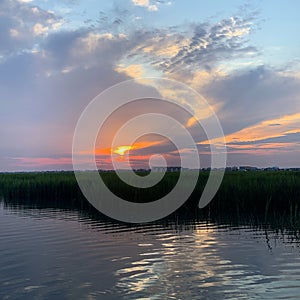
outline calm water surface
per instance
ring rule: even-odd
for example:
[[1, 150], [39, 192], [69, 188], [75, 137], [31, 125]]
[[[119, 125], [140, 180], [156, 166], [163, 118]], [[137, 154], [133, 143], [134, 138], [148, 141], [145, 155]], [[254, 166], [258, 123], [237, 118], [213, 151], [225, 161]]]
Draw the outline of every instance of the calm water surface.
[[173, 221], [137, 226], [128, 226], [124, 224], [115, 223], [74, 210], [9, 206], [0, 204], [0, 299], [300, 299], [300, 241], [287, 234], [252, 228], [248, 226], [234, 226], [218, 225], [197, 220], [182, 222]]

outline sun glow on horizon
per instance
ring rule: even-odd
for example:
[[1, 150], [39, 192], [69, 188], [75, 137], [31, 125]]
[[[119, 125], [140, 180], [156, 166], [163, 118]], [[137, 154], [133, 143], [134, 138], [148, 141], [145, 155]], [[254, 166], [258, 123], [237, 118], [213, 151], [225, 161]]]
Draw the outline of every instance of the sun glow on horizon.
[[113, 152], [120, 155], [120, 156], [124, 156], [126, 152], [134, 148], [131, 146], [120, 146], [116, 148]]

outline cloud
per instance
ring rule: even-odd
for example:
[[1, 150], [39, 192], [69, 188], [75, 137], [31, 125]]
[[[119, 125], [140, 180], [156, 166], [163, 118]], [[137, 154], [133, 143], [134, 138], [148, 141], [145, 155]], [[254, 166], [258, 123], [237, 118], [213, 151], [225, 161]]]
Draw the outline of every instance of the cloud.
[[73, 71], [82, 68], [86, 70], [90, 68], [101, 67], [105, 65], [110, 68], [114, 69], [116, 62], [120, 60], [128, 45], [127, 39], [124, 35], [120, 34], [115, 35], [111, 33], [99, 33], [94, 30], [84, 28], [72, 31], [60, 31], [56, 33], [50, 34], [48, 38], [42, 43], [43, 54], [50, 65], [48, 70], [52, 73], [59, 72], [69, 73], [65, 70]]
[[157, 4], [150, 4], [152, 3], [148, 0], [132, 0], [132, 2], [134, 5], [144, 7], [148, 9], [146, 10], [153, 11], [157, 11], [158, 9], [158, 8]]
[[[227, 143], [239, 144], [255, 142], [269, 141], [278, 141], [278, 138], [285, 137], [288, 135], [296, 135], [297, 138], [300, 133], [300, 112], [295, 114], [283, 116], [277, 119], [266, 120], [252, 126], [243, 129], [227, 136], [226, 137]], [[276, 124], [276, 126], [273, 125]]]
[[127, 66], [121, 65], [119, 65], [116, 69], [116, 71], [124, 73], [130, 77], [133, 78], [139, 78], [143, 76], [144, 75], [144, 71], [142, 65], [141, 65], [136, 64]]
[[[282, 154], [300, 152], [300, 113], [296, 113], [294, 114], [282, 116], [276, 119], [265, 120], [253, 125], [244, 128], [231, 134], [226, 135], [225, 137], [227, 145], [227, 151], [231, 154], [243, 153], [251, 155], [259, 155]], [[215, 141], [203, 141], [199, 143], [202, 145], [208, 145], [212, 142], [216, 142], [217, 138]]]
[[[25, 1], [14, 1], [2, 0], [0, 4], [0, 20], [0, 94], [1, 98], [0, 121], [0, 139], [6, 142], [0, 145], [0, 153], [2, 157], [14, 157], [19, 159], [6, 159], [6, 167], [18, 164], [23, 167], [35, 166], [39, 163], [50, 165], [66, 164], [70, 161], [53, 157], [58, 154], [70, 154], [74, 128], [80, 114], [87, 104], [100, 92], [114, 84], [130, 78], [156, 74], [184, 82], [195, 88], [204, 95], [215, 109], [222, 123], [232, 151], [254, 151], [254, 144], [262, 151], [266, 151], [266, 147], [282, 149], [292, 143], [295, 149], [299, 125], [296, 121], [299, 111], [300, 77], [288, 72], [288, 69], [278, 71], [270, 67], [250, 65], [242, 70], [237, 63], [238, 70], [224, 71], [221, 67], [244, 58], [252, 62], [259, 52], [256, 48], [248, 44], [247, 39], [253, 29], [254, 15], [225, 18], [217, 22], [196, 23], [166, 28], [155, 28], [148, 26], [136, 26], [130, 13], [118, 13], [106, 19], [106, 26], [102, 22], [93, 26], [68, 29], [59, 27], [65, 22], [61, 17]], [[134, 154], [137, 162], [145, 159], [145, 155], [155, 150], [167, 153], [170, 149], [165, 145], [156, 145], [156, 149], [150, 147]], [[151, 5], [159, 6], [157, 1], [137, 1], [133, 4], [149, 9]], [[179, 116], [180, 120], [192, 128], [194, 124], [193, 119]], [[199, 145], [199, 150], [207, 153], [207, 145]], [[286, 116], [293, 116], [293, 123], [285, 122]], [[139, 108], [135, 107], [127, 111], [128, 116], [134, 111], [138, 112]], [[164, 91], [167, 98], [173, 92], [171, 88]], [[197, 135], [198, 141], [203, 141], [203, 136]], [[46, 156], [57, 160], [42, 160]], [[126, 112], [121, 116], [127, 118]], [[142, 85], [138, 88], [147, 88]], [[36, 160], [27, 158], [36, 157]], [[177, 117], [175, 109], [173, 113]]]
[[71, 157], [61, 157], [57, 158], [45, 157], [17, 157], [13, 158], [15, 161], [15, 165], [19, 167], [25, 167], [29, 166], [31, 168], [38, 168], [38, 169], [42, 166], [46, 166], [51, 167], [55, 169], [59, 166], [61, 167], [63, 165], [67, 167], [68, 170], [70, 168], [69, 167], [72, 163]]
[[62, 19], [51, 12], [29, 4], [28, 1], [2, 0], [0, 3], [0, 25], [1, 29], [0, 34], [0, 56], [5, 58], [15, 53], [19, 53], [25, 50], [33, 49], [40, 41], [41, 37], [47, 34], [52, 30], [57, 30], [62, 23]]
[[286, 115], [292, 115], [300, 111], [300, 103], [298, 97], [300, 90], [300, 79], [292, 74], [287, 74], [283, 75], [275, 69], [265, 66], [260, 66], [256, 68], [240, 70], [213, 80], [202, 89], [203, 95], [220, 104], [217, 113], [222, 122], [223, 128], [227, 135], [240, 130], [269, 120], [275, 124], [281, 122], [280, 118]]
[[[166, 73], [172, 73], [177, 71], [188, 70], [199, 68], [208, 70], [212, 68], [221, 61], [227, 60], [250, 55], [257, 52], [256, 48], [246, 44], [245, 38], [251, 31], [251, 23], [253, 16], [245, 18], [239, 17], [233, 17], [222, 20], [215, 24], [205, 23], [189, 25], [186, 33], [182, 33], [169, 31], [165, 33], [161, 32], [151, 40], [148, 40], [149, 45], [155, 45], [153, 51], [149, 52], [159, 57], [165, 59], [155, 61], [154, 65], [162, 70]], [[175, 46], [172, 47], [169, 43], [171, 42]], [[147, 46], [144, 50], [147, 54]]]
[[[75, 32], [60, 32], [49, 35], [44, 41], [42, 50], [36, 53], [25, 52], [8, 58], [0, 64], [0, 89], [1, 101], [0, 118], [1, 122], [0, 133], [1, 139], [7, 141], [1, 145], [0, 154], [15, 157], [53, 155], [59, 153], [70, 153], [71, 149], [73, 133], [77, 120], [85, 106], [101, 91], [115, 83], [128, 79], [124, 74], [114, 71], [114, 61], [120, 59], [122, 51], [114, 44], [118, 41], [107, 39], [100, 39], [98, 46], [92, 52], [82, 46], [82, 39], [88, 36], [87, 32], [79, 30]], [[72, 68], [70, 72], [63, 72], [68, 67]], [[81, 44], [83, 49], [78, 50]]]
[[[176, 26], [165, 28], [150, 28], [147, 26], [142, 27], [132, 24], [126, 32], [126, 38], [128, 42], [127, 47], [123, 54], [121, 64], [126, 68], [131, 65], [144, 65], [150, 75], [155, 74], [155, 76], [164, 76], [188, 83], [195, 87], [199, 87], [199, 81], [196, 77], [201, 77], [207, 81], [224, 74], [227, 70], [226, 66], [230, 64], [237, 65], [232, 69], [239, 69], [241, 64], [248, 65], [255, 65], [255, 59], [259, 54], [258, 49], [248, 44], [247, 39], [255, 26], [256, 17], [251, 13], [245, 16], [225, 18], [217, 22], [213, 22], [186, 24], [183, 26]], [[122, 73], [122, 68], [117, 69]]]
[[40, 23], [36, 23], [33, 27], [33, 31], [34, 35], [43, 35], [47, 33], [49, 29], [49, 27], [47, 26], [45, 26]]

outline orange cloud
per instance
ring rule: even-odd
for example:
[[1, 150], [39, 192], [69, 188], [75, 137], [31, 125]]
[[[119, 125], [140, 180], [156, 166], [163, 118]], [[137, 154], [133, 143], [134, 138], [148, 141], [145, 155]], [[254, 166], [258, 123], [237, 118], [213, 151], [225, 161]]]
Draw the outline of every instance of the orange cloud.
[[[226, 142], [227, 144], [232, 143], [257, 142], [272, 138], [277, 138], [282, 137], [288, 134], [295, 133], [300, 133], [300, 113], [290, 115], [286, 115], [279, 118], [263, 121], [257, 124], [243, 129], [234, 133], [225, 136]], [[205, 141], [198, 143], [205, 145], [218, 142], [218, 138], [211, 141]]]
[[93, 151], [89, 150], [85, 151], [83, 151], [79, 154], [85, 155], [89, 155], [92, 154], [96, 156], [109, 156], [113, 153], [123, 155], [127, 152], [125, 151], [133, 150], [137, 150], [151, 147], [157, 145], [161, 143], [160, 141], [144, 141], [140, 142], [137, 142], [132, 145], [123, 145], [117, 146], [113, 148], [104, 148], [96, 149]]
[[284, 149], [293, 147], [296, 144], [294, 143], [258, 143], [254, 144], [244, 144], [240, 145], [236, 144], [230, 144], [230, 147], [234, 149], [245, 149], [249, 150], [268, 149]]
[[143, 69], [142, 65], [137, 64], [133, 64], [131, 65], [125, 66], [121, 64], [116, 68], [116, 71], [120, 73], [124, 73], [129, 76], [133, 78], [138, 78], [142, 77], [144, 73], [144, 69]]
[[72, 159], [68, 157], [53, 158], [45, 157], [15, 157], [14, 160], [16, 161], [14, 165], [22, 167], [36, 167], [53, 166], [57, 166], [68, 165], [72, 166]]
[[237, 142], [244, 142], [259, 141], [271, 138], [281, 137], [287, 134], [300, 132], [300, 112], [292, 115], [288, 115], [275, 119], [267, 120], [253, 126], [249, 127], [230, 135], [226, 136], [226, 143]]

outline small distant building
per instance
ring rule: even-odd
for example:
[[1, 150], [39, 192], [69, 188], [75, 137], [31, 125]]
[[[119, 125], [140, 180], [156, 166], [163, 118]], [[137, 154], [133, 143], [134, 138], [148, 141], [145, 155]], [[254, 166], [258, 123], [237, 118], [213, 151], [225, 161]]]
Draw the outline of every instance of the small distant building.
[[258, 171], [259, 169], [259, 168], [251, 166], [240, 166], [239, 169], [239, 171], [245, 171], [243, 172], [248, 171]]
[[177, 166], [172, 166], [168, 167], [152, 167], [152, 171], [157, 172], [179, 172], [183, 169], [181, 167]]
[[206, 171], [211, 171], [211, 168], [209, 167], [205, 168], [202, 168], [201, 171], [208, 172]]
[[291, 171], [295, 171], [299, 172], [300, 170], [300, 168], [289, 168], [285, 170]]
[[146, 172], [150, 172], [150, 170], [148, 169], [140, 168], [138, 169], [134, 169], [134, 172], [138, 172], [142, 173]]
[[281, 169], [278, 167], [267, 167], [269, 168], [265, 168], [264, 171], [270, 171], [273, 172], [278, 171]]
[[226, 167], [225, 170], [228, 171], [238, 171], [238, 167], [234, 166], [232, 167]]

